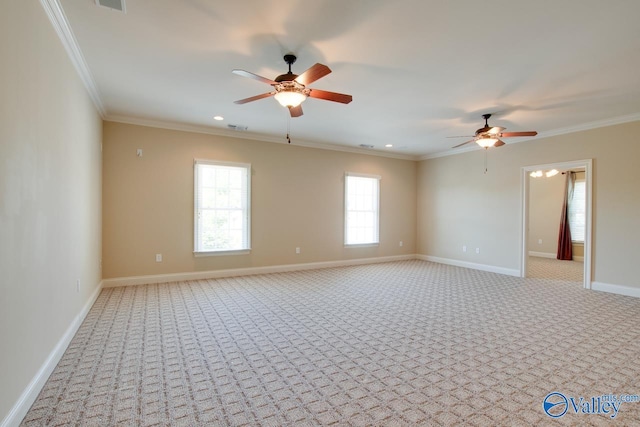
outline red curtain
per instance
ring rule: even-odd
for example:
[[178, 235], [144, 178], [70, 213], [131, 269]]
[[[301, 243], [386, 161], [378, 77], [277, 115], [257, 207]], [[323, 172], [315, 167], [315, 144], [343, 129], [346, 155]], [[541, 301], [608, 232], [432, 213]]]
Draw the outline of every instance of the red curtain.
[[569, 202], [572, 192], [573, 172], [567, 172], [566, 176], [564, 198], [561, 215], [561, 219], [560, 223], [556, 258], [559, 260], [572, 260], [572, 241], [569, 223]]

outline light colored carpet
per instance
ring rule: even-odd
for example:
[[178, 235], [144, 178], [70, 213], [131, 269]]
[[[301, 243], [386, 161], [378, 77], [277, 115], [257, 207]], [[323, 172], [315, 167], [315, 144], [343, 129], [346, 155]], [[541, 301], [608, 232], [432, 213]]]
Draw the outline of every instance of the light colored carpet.
[[578, 282], [583, 283], [584, 263], [579, 261], [561, 260], [529, 256], [527, 266], [527, 277], [532, 278]]
[[[23, 422], [23, 426], [205, 426], [351, 426], [546, 425], [554, 421], [543, 412], [542, 401], [552, 391], [589, 398], [607, 393], [640, 394], [640, 299], [577, 289], [575, 283], [513, 277], [415, 260], [410, 261], [182, 283], [104, 289]], [[634, 425], [640, 418], [640, 403], [624, 403], [614, 421], [603, 415], [567, 414], [553, 424], [568, 425]]]

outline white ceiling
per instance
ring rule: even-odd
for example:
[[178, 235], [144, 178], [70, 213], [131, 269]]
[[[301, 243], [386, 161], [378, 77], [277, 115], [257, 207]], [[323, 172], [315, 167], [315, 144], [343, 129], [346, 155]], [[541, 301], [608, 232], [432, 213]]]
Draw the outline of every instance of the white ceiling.
[[[45, 0], [61, 5], [88, 69], [89, 79], [107, 120], [149, 124], [284, 142], [288, 124], [288, 111], [269, 98], [238, 106], [232, 101], [271, 91], [268, 85], [230, 73], [236, 67], [272, 79], [288, 70], [282, 56], [290, 51], [299, 57], [292, 70], [298, 75], [317, 62], [328, 65], [333, 72], [310, 87], [353, 95], [353, 102], [347, 105], [314, 99], [303, 102], [304, 116], [290, 120], [292, 144], [337, 146], [338, 150], [370, 143], [381, 154], [423, 157], [445, 154], [465, 139], [450, 139], [446, 136], [471, 135], [484, 124], [481, 114], [494, 113], [489, 123], [513, 131], [538, 130], [538, 137], [640, 119], [640, 0], [454, 0], [448, 1], [392, 0], [126, 0], [126, 14], [95, 5], [95, 0]], [[242, 134], [227, 129], [228, 124], [248, 126]], [[212, 119], [216, 114], [226, 118], [221, 123]], [[526, 138], [509, 138], [506, 143], [518, 142]]]

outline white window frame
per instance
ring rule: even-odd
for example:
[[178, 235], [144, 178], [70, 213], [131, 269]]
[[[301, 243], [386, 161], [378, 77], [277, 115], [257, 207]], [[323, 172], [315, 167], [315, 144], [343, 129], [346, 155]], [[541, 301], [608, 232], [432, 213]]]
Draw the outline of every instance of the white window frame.
[[[201, 256], [233, 255], [246, 254], [250, 253], [251, 249], [251, 164], [220, 161], [204, 159], [194, 159], [194, 256]], [[243, 234], [241, 247], [216, 249], [205, 248], [202, 243], [200, 234], [202, 226], [201, 218], [203, 209], [200, 205], [200, 195], [199, 170], [200, 166], [214, 166], [230, 168], [238, 168], [243, 170], [243, 185], [246, 186], [242, 203], [242, 228]]]
[[[344, 247], [365, 247], [378, 246], [380, 237], [380, 186], [381, 176], [377, 175], [363, 174], [359, 173], [347, 172], [345, 173], [344, 198]], [[374, 212], [374, 227], [375, 227], [373, 239], [367, 242], [361, 242], [351, 243], [349, 237], [350, 237], [349, 228], [349, 213], [361, 211], [363, 210], [349, 209], [349, 183], [351, 177], [356, 178], [365, 178], [375, 180], [376, 184], [373, 205], [374, 203], [374, 210], [365, 210], [364, 212]]]

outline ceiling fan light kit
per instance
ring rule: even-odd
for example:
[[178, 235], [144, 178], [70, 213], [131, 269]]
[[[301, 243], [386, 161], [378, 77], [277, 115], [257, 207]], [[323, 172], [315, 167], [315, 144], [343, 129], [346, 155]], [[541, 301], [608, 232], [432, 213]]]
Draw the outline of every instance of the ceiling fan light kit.
[[234, 69], [232, 72], [237, 75], [254, 79], [273, 86], [273, 91], [259, 95], [235, 101], [236, 104], [242, 104], [273, 96], [277, 100], [279, 104], [289, 109], [291, 117], [298, 117], [303, 115], [301, 105], [308, 97], [325, 100], [346, 104], [352, 102], [352, 96], [338, 93], [312, 89], [306, 86], [310, 84], [332, 72], [326, 65], [317, 63], [308, 69], [300, 75], [294, 74], [291, 70], [291, 65], [296, 62], [296, 56], [292, 54], [288, 54], [283, 57], [289, 68], [288, 72], [278, 76], [273, 80], [254, 74], [244, 70]]
[[486, 148], [493, 147], [498, 141], [498, 139], [493, 137], [490, 135], [483, 135], [477, 138], [476, 142], [480, 147]]
[[305, 89], [305, 87], [294, 81], [290, 85], [276, 86], [276, 91], [274, 98], [284, 107], [292, 108], [293, 107], [298, 107], [301, 103], [305, 101], [309, 93], [309, 89]]

